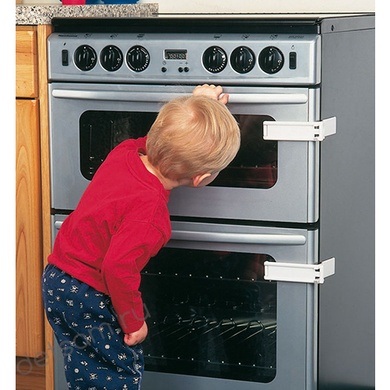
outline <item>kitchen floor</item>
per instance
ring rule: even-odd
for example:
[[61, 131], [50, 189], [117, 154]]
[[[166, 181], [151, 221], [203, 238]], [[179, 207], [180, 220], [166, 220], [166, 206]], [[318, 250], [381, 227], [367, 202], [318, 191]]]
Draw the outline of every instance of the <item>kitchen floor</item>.
[[16, 390], [45, 390], [45, 366], [40, 367], [39, 365], [33, 364], [33, 362], [27, 358], [16, 357]]

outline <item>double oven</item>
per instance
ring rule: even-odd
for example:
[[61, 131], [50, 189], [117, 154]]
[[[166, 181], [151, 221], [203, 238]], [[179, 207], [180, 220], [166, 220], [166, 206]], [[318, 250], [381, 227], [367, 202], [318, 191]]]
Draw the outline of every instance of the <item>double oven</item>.
[[[146, 135], [162, 104], [177, 96], [190, 94], [197, 84], [221, 84], [229, 97], [228, 107], [240, 125], [241, 147], [235, 159], [211, 184], [203, 188], [179, 188], [172, 191], [169, 203], [172, 227], [172, 240], [143, 268], [141, 289], [149, 335], [144, 343], [145, 365], [143, 390], [201, 390], [205, 389], [248, 390], [312, 390], [344, 382], [372, 384], [372, 377], [341, 369], [333, 370], [340, 347], [331, 337], [342, 338], [346, 320], [336, 300], [343, 299], [343, 289], [366, 279], [361, 273], [351, 272], [355, 276], [338, 278], [339, 252], [344, 258], [356, 236], [342, 238], [348, 217], [356, 218], [357, 211], [341, 201], [357, 193], [353, 183], [332, 188], [340, 179], [337, 164], [353, 165], [339, 155], [356, 129], [348, 130], [340, 137], [339, 123], [348, 128], [337, 94], [329, 96], [346, 82], [343, 78], [336, 82], [337, 59], [352, 42], [372, 39], [373, 23], [372, 15], [346, 18], [183, 18], [53, 20], [54, 33], [48, 39], [50, 112], [51, 196], [53, 240], [64, 219], [74, 210], [82, 193], [109, 152], [123, 140]], [[371, 290], [362, 298], [360, 293], [345, 304], [362, 304], [365, 319], [347, 325], [370, 334], [363, 344], [370, 344], [372, 318], [369, 314], [372, 297]], [[373, 135], [366, 127], [363, 139], [352, 143], [345, 157], [356, 152], [370, 160]], [[65, 390], [61, 351], [56, 350], [56, 390]], [[373, 364], [369, 347], [366, 357], [351, 357], [350, 367], [367, 360], [369, 374]], [[371, 208], [372, 192], [364, 188], [366, 207]], [[370, 256], [372, 235], [366, 236], [364, 245]], [[354, 267], [348, 259], [341, 259], [342, 268]], [[366, 122], [373, 110], [366, 107]], [[362, 221], [370, 225], [371, 214]], [[339, 214], [346, 212], [339, 227]], [[342, 34], [349, 35], [343, 47]], [[354, 166], [362, 173], [369, 168]], [[336, 57], [332, 65], [330, 50]]]

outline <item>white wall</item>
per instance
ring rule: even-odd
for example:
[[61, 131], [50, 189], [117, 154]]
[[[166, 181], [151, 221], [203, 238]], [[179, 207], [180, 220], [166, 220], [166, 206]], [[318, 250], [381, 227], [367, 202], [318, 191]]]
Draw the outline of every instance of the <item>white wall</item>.
[[61, 0], [22, 0], [21, 4], [24, 5], [61, 5]]
[[[375, 8], [375, 0], [293, 0], [280, 0], [276, 1], [272, 0], [140, 0], [139, 3], [159, 3], [159, 13], [276, 13], [306, 13], [335, 12], [373, 12]], [[23, 4], [61, 4], [61, 0], [23, 0]]]
[[375, 0], [293, 0], [279, 0], [277, 1], [271, 0], [194, 0], [190, 1], [182, 0], [140, 0], [140, 3], [144, 3], [159, 2], [159, 13], [311, 13], [334, 12], [373, 12], [375, 9]]

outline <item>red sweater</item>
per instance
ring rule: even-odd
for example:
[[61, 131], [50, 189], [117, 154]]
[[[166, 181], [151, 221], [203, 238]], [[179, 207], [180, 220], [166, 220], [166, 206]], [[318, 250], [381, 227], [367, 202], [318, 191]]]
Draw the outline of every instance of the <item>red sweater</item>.
[[168, 207], [169, 191], [165, 190], [160, 181], [146, 169], [137, 152], [145, 152], [146, 137], [137, 140], [128, 140], [121, 143], [111, 152], [98, 170], [83, 195], [77, 207], [64, 221], [55, 241], [53, 252], [49, 257], [48, 261], [69, 274], [111, 297], [114, 308], [124, 332], [129, 333], [136, 331], [142, 326], [144, 319], [143, 304], [139, 290], [140, 280], [140, 272], [150, 258], [156, 255], [162, 246], [168, 242], [171, 234], [171, 228]]

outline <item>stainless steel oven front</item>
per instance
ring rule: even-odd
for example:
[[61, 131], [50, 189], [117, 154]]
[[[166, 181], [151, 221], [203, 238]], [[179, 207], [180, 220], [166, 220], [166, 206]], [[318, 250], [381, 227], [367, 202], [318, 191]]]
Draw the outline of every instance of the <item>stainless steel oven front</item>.
[[[239, 388], [245, 390], [316, 389], [317, 368], [318, 284], [314, 279], [310, 283], [272, 280], [267, 279], [267, 267], [273, 264], [308, 267], [318, 263], [318, 230], [299, 229], [172, 221], [172, 240], [142, 271], [141, 291], [143, 296], [145, 316], [149, 329], [147, 340], [143, 343], [146, 369], [142, 388], [146, 390], [196, 390], [213, 388], [231, 390]], [[56, 381], [65, 387], [57, 386], [56, 390], [66, 390], [61, 358]], [[65, 215], [53, 215], [54, 234], [59, 230]]]
[[[48, 41], [49, 57], [51, 199], [54, 237], [62, 222], [75, 208], [82, 193], [109, 152], [123, 140], [145, 135], [163, 103], [179, 95], [189, 94], [198, 83], [221, 84], [230, 97], [228, 106], [240, 125], [242, 142], [236, 158], [211, 185], [201, 189], [181, 188], [172, 191], [169, 204], [173, 231], [171, 242], [142, 270], [142, 291], [150, 334], [144, 345], [146, 369], [142, 390], [197, 390], [213, 388], [235, 390], [239, 387], [244, 390], [317, 389], [319, 283], [334, 272], [334, 259], [319, 259], [319, 195], [321, 140], [335, 132], [335, 119], [320, 120], [321, 56], [322, 38], [314, 24], [269, 23], [246, 19], [240, 22], [202, 19], [189, 22], [178, 20], [119, 20], [107, 25], [98, 20], [95, 26], [87, 20], [81, 23], [67, 19], [59, 22]], [[56, 390], [65, 390], [60, 352], [56, 359]]]
[[[255, 220], [289, 222], [316, 222], [318, 218], [318, 197], [315, 192], [318, 187], [319, 146], [317, 142], [307, 142], [263, 140], [264, 122], [306, 122], [315, 119], [316, 90], [307, 88], [248, 87], [228, 86], [224, 89], [230, 96], [229, 108], [240, 124], [242, 139], [241, 148], [236, 158], [212, 185], [201, 189], [181, 188], [172, 192], [169, 206], [172, 216], [184, 216], [244, 220]], [[67, 83], [52, 82], [50, 86], [50, 112], [51, 122], [50, 133], [52, 156], [52, 208], [72, 210], [95, 172], [110, 150], [125, 138], [142, 136], [146, 134], [162, 103], [181, 94], [190, 94], [195, 85], [142, 85]]]
[[[52, 208], [72, 210], [98, 167], [112, 148], [123, 139], [145, 135], [163, 103], [176, 96], [190, 93], [196, 85], [205, 83], [222, 85], [230, 97], [229, 108], [241, 126], [242, 144], [237, 157], [218, 177], [212, 184], [199, 190], [181, 188], [172, 192], [169, 207], [173, 217], [213, 218], [228, 220], [250, 220], [274, 222], [313, 223], [318, 222], [319, 150], [319, 143], [316, 135], [320, 117], [319, 101], [321, 37], [317, 33], [295, 34], [289, 33], [279, 34], [262, 33], [256, 23], [253, 33], [244, 33], [248, 27], [240, 26], [240, 30], [229, 32], [229, 26], [224, 22], [217, 28], [226, 30], [221, 34], [200, 20], [186, 33], [178, 34], [173, 26], [181, 21], [169, 23], [159, 20], [164, 26], [163, 31], [156, 31], [155, 21], [133, 21], [123, 28], [134, 32], [72, 32], [55, 32], [49, 37], [50, 119], [52, 186]], [[300, 137], [306, 126], [313, 128], [312, 135]], [[287, 128], [283, 124], [304, 124]], [[122, 29], [118, 21], [116, 28]]]

